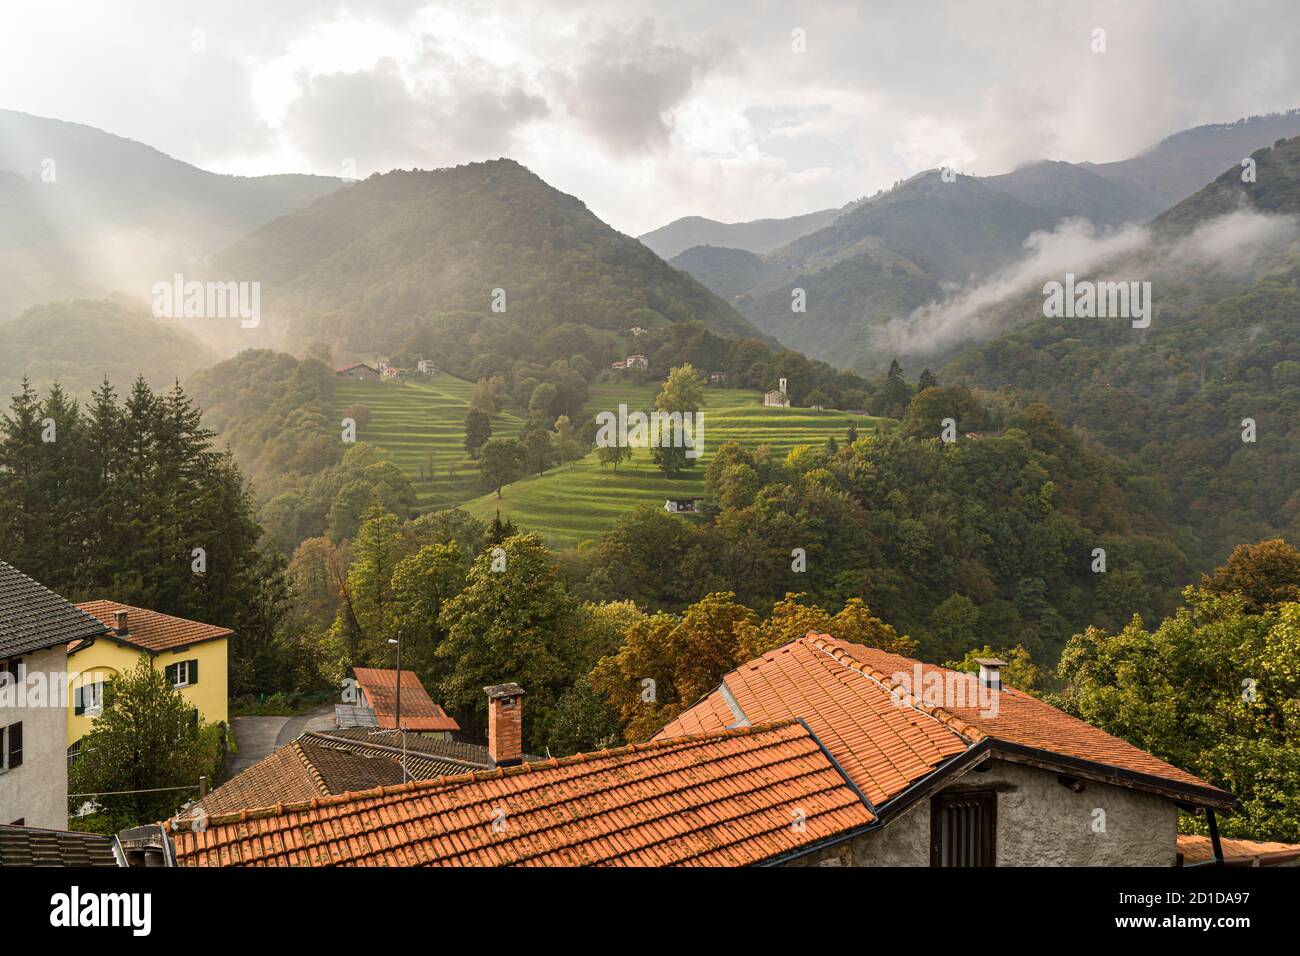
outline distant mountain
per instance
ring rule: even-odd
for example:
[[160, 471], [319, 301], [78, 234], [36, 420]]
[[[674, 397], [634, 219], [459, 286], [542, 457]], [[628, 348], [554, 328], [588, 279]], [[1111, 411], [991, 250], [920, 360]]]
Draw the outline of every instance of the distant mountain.
[[85, 397], [107, 377], [121, 393], [140, 374], [157, 390], [214, 361], [216, 357], [182, 328], [170, 322], [159, 321], [142, 308], [110, 300], [70, 300], [40, 305], [0, 324], [0, 342], [7, 360], [0, 366], [0, 396], [10, 397], [17, 389], [25, 374], [40, 392], [57, 380], [71, 395]]
[[152, 283], [169, 275], [171, 269], [186, 269], [265, 222], [299, 208], [342, 185], [340, 178], [287, 174], [252, 178], [214, 174], [177, 160], [151, 147], [83, 125], [0, 109], [0, 269], [0, 319], [38, 302], [110, 288], [146, 295]]
[[429, 171], [397, 171], [373, 177], [321, 198], [307, 208], [264, 225], [214, 258], [213, 269], [230, 278], [257, 278], [263, 282], [263, 310], [278, 341], [293, 347], [321, 340], [351, 354], [398, 348], [418, 319], [455, 313], [476, 314], [501, 335], [533, 338], [564, 322], [609, 331], [695, 320], [720, 333], [755, 337], [749, 321], [689, 276], [669, 266], [641, 244], [604, 224], [578, 199], [554, 189], [517, 162], [503, 159]]
[[[1193, 129], [1171, 136], [1141, 155], [1121, 162], [1099, 164], [1044, 161], [1027, 164], [1007, 174], [982, 178], [960, 176], [950, 184], [933, 171], [913, 177], [888, 191], [853, 205], [827, 223], [753, 260], [718, 249], [685, 251], [673, 262], [725, 297], [762, 330], [808, 355], [867, 372], [877, 371], [893, 358], [873, 343], [873, 331], [893, 320], [900, 320], [958, 286], [978, 282], [1015, 259], [1031, 232], [1050, 230], [1063, 219], [1080, 217], [1101, 228], [1148, 221], [1278, 136], [1300, 135], [1300, 111]], [[791, 293], [800, 288], [806, 293], [807, 312], [791, 312]]]
[[1085, 166], [1055, 161], [1043, 161], [1025, 165], [1010, 173], [981, 178], [982, 183], [1052, 215], [1057, 220], [1072, 217], [1082, 217], [1099, 226], [1108, 226], [1145, 221], [1165, 209], [1168, 203], [1144, 187], [1119, 177], [1110, 178], [1097, 174]]
[[724, 223], [698, 216], [683, 217], [637, 238], [662, 258], [669, 260], [693, 246], [714, 246], [738, 249], [760, 254], [770, 251], [821, 228], [858, 204], [854, 202], [839, 208], [827, 209], [792, 217], [777, 219], [773, 218], [734, 223]]
[[763, 258], [754, 253], [741, 249], [701, 245], [692, 247], [668, 260], [669, 264], [690, 274], [712, 291], [724, 299], [731, 299], [752, 288], [762, 281], [767, 272]]
[[[750, 317], [759, 329], [812, 356], [870, 371], [892, 358], [870, 353], [868, 330], [939, 297], [945, 282], [958, 282], [974, 274], [987, 274], [1010, 259], [1032, 231], [1052, 228], [1056, 218], [974, 178], [961, 176], [947, 183], [936, 170], [919, 175], [868, 201], [823, 228], [763, 257], [763, 282], [733, 300], [740, 311]], [[796, 289], [804, 290], [805, 312], [792, 309]]]
[[1200, 126], [1171, 135], [1152, 148], [1131, 159], [1104, 164], [1082, 163], [1081, 167], [1107, 179], [1144, 190], [1157, 201], [1161, 210], [1167, 209], [1200, 189], [1220, 174], [1225, 168], [1238, 163], [1257, 149], [1300, 135], [1300, 109], [1289, 112], [1248, 117], [1231, 123]]

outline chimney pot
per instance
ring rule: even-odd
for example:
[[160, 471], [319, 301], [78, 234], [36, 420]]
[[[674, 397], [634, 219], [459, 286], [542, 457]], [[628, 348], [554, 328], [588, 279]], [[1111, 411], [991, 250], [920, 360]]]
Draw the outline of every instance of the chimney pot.
[[489, 755], [496, 766], [509, 766], [521, 763], [523, 758], [522, 737], [522, 708], [523, 688], [513, 682], [483, 688], [488, 698], [488, 745]]
[[128, 611], [124, 610], [119, 610], [115, 612], [115, 629], [118, 636], [124, 636], [128, 634]]
[[1006, 666], [1006, 662], [995, 658], [976, 658], [975, 661], [980, 665], [979, 678], [980, 685], [1000, 690], [1001, 688], [1000, 668]]

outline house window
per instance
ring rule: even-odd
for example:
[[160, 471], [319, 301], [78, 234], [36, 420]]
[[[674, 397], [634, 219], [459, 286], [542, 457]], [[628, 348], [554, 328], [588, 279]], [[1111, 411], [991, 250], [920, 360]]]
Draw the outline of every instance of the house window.
[[188, 660], [165, 666], [165, 676], [174, 688], [184, 688], [198, 683], [198, 660]]
[[992, 791], [942, 793], [931, 799], [931, 866], [966, 867], [994, 866], [996, 862], [996, 793]]
[[22, 722], [17, 722], [0, 730], [0, 772], [11, 770], [21, 766], [23, 755], [23, 729]]
[[101, 715], [104, 708], [106, 684], [102, 681], [88, 683], [74, 689], [74, 715], [79, 716], [95, 717]]

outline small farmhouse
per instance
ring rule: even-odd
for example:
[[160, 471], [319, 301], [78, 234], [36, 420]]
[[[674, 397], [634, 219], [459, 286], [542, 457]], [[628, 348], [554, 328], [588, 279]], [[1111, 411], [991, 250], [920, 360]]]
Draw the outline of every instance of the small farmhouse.
[[380, 376], [380, 371], [364, 363], [354, 363], [335, 370], [335, 374], [340, 377], [353, 380], [378, 380]]

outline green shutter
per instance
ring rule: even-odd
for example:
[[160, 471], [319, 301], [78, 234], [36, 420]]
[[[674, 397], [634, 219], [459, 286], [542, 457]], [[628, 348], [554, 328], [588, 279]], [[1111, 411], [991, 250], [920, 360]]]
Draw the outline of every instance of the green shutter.
[[74, 697], [74, 715], [79, 716], [84, 715], [85, 708], [84, 701], [84, 687], [80, 687], [75, 688]]
[[197, 658], [193, 660], [188, 661], [189, 671], [189, 676], [188, 681], [190, 685], [195, 685], [198, 681], [198, 663]]

